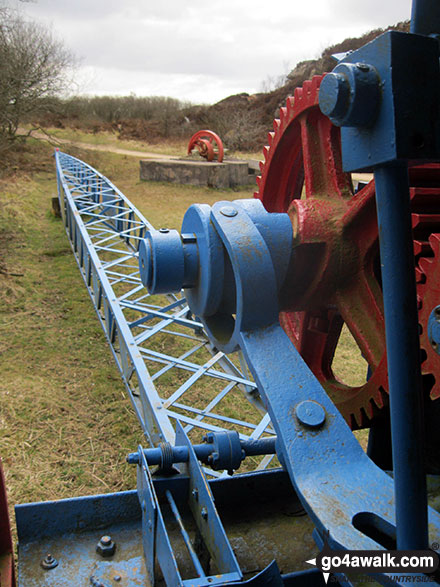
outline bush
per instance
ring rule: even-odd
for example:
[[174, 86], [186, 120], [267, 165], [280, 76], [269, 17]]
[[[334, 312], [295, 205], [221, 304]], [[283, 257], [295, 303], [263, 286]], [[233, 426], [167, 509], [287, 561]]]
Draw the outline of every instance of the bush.
[[51, 110], [53, 103], [53, 97], [66, 88], [67, 80], [66, 73], [74, 61], [72, 54], [67, 51], [61, 42], [55, 39], [50, 31], [42, 25], [25, 21], [18, 12], [2, 7], [0, 11], [0, 152], [7, 150], [18, 137], [17, 133], [20, 124], [28, 120], [30, 116], [35, 116]]

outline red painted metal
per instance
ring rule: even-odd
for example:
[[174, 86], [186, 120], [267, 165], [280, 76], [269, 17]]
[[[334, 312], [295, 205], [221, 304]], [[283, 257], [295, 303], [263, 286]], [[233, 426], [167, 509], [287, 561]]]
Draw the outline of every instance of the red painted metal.
[[416, 276], [421, 336], [422, 372], [428, 380], [431, 399], [436, 399], [440, 397], [440, 358], [433, 348], [428, 338], [428, 320], [431, 312], [440, 302], [440, 276], [439, 272], [440, 250], [440, 189], [435, 186], [440, 186], [440, 165], [425, 165], [422, 173], [420, 169], [418, 177], [414, 177], [413, 186], [410, 191], [413, 207], [412, 219], [414, 238], [414, 246], [416, 257]]
[[0, 587], [15, 587], [15, 576], [13, 550], [10, 525], [7, 501], [6, 492], [6, 488], [2, 465], [0, 459]]
[[209, 130], [200, 130], [193, 135], [190, 140], [188, 146], [188, 155], [195, 149], [197, 149], [202, 157], [210, 161], [217, 160], [220, 164], [223, 160], [224, 154], [224, 150], [222, 142], [219, 136], [215, 133]]
[[[318, 101], [319, 86], [323, 76], [317, 76], [295, 90], [294, 95], [280, 111], [280, 118], [274, 121], [274, 131], [268, 134], [269, 145], [264, 148], [265, 161], [260, 163], [261, 171], [255, 196], [261, 199], [267, 210], [274, 212], [287, 212], [291, 218], [295, 240], [290, 275], [281, 296], [282, 308], [280, 319], [282, 326], [353, 429], [366, 426], [374, 415], [386, 403], [388, 390], [384, 328], [374, 180], [354, 194], [351, 176], [342, 171], [339, 128], [320, 112]], [[410, 175], [414, 222], [419, 223], [414, 233], [420, 284], [428, 270], [427, 261], [420, 258], [438, 250], [435, 243], [427, 244], [427, 236], [436, 229], [440, 234], [440, 217], [432, 213], [440, 207], [431, 196], [431, 208], [427, 208], [422, 186], [429, 175], [431, 184], [440, 186], [440, 166], [411, 168]], [[340, 382], [333, 373], [332, 363], [344, 321], [370, 367], [371, 376], [365, 384], [353, 387]], [[438, 373], [440, 386], [440, 361], [435, 362], [430, 344], [422, 372]], [[440, 397], [440, 390], [434, 385], [431, 397]], [[422, 328], [428, 317], [422, 315]]]

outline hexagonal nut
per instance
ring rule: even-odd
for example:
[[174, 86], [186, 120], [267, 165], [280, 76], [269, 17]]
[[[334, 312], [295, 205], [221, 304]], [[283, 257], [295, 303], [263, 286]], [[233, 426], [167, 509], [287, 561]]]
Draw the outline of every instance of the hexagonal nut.
[[96, 547], [96, 552], [103, 557], [108, 557], [112, 556], [115, 552], [116, 548], [116, 544], [111, 539], [111, 537], [106, 535], [107, 536], [102, 536]]

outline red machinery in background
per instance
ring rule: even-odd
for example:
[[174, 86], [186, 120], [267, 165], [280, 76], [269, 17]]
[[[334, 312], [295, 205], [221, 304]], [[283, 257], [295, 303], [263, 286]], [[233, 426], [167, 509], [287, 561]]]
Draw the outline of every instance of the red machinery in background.
[[201, 157], [202, 157], [211, 162], [215, 160], [220, 163], [223, 161], [224, 154], [224, 150], [222, 142], [219, 136], [215, 133], [209, 130], [200, 130], [193, 135], [190, 140], [188, 146], [188, 156], [193, 150], [197, 149]]

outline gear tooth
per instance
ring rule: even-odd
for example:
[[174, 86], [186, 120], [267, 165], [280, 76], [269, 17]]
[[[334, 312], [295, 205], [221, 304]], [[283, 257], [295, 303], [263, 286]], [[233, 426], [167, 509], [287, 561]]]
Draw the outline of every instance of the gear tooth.
[[384, 406], [384, 399], [380, 391], [378, 391], [374, 396], [372, 400], [377, 408], [381, 410]]
[[310, 94], [311, 90], [312, 83], [310, 80], [306, 80], [303, 85], [303, 93]]
[[425, 252], [426, 254], [426, 248], [429, 247], [428, 243], [425, 241], [418, 240], [414, 240], [414, 254], [416, 257], [423, 254]]
[[373, 401], [370, 401], [367, 406], [361, 408], [360, 413], [361, 411], [361, 426], [364, 427], [368, 426], [369, 422], [373, 417], [374, 413], [373, 405]]
[[411, 216], [411, 225], [413, 229], [417, 227], [420, 222], [420, 215], [415, 213], [412, 213]]
[[276, 132], [280, 127], [281, 125], [281, 123], [280, 119], [276, 118], [273, 122], [273, 127]]
[[429, 258], [424, 257], [419, 259], [418, 268], [418, 270], [426, 274], [431, 268], [433, 266], [434, 262], [433, 260]]
[[429, 239], [429, 243], [434, 253], [438, 253], [440, 249], [440, 234], [435, 233], [430, 235]]
[[430, 398], [433, 400], [438, 399], [440, 396], [440, 387], [437, 383], [437, 381], [436, 381], [433, 386], [430, 392]]
[[416, 283], [425, 283], [426, 281], [426, 277], [424, 272], [423, 272], [418, 268], [415, 269]]
[[274, 132], [270, 132], [268, 133], [268, 137], [269, 149], [272, 146], [275, 134]]
[[[268, 160], [270, 151], [270, 146], [266, 145], [263, 149], [263, 154], [265, 158], [266, 162]], [[271, 133], [269, 133], [268, 135], [269, 143], [272, 140], [270, 136]]]
[[264, 161], [261, 161], [260, 159], [259, 163], [259, 167], [261, 172], [263, 173], [264, 167], [265, 166]]
[[293, 109], [294, 105], [294, 98], [291, 96], [290, 95], [287, 99], [287, 101], [286, 105], [288, 114], [290, 115]]
[[312, 91], [315, 92], [318, 90], [322, 79], [322, 76], [316, 75], [312, 77]]
[[299, 102], [297, 101], [301, 100], [303, 91], [302, 92], [302, 88], [298, 87], [294, 89], [294, 102]]
[[284, 124], [287, 118], [287, 108], [285, 107], [281, 107], [280, 110], [280, 120], [281, 124]]
[[262, 176], [257, 176], [256, 178], [256, 182], [259, 189], [261, 188], [262, 180]]

